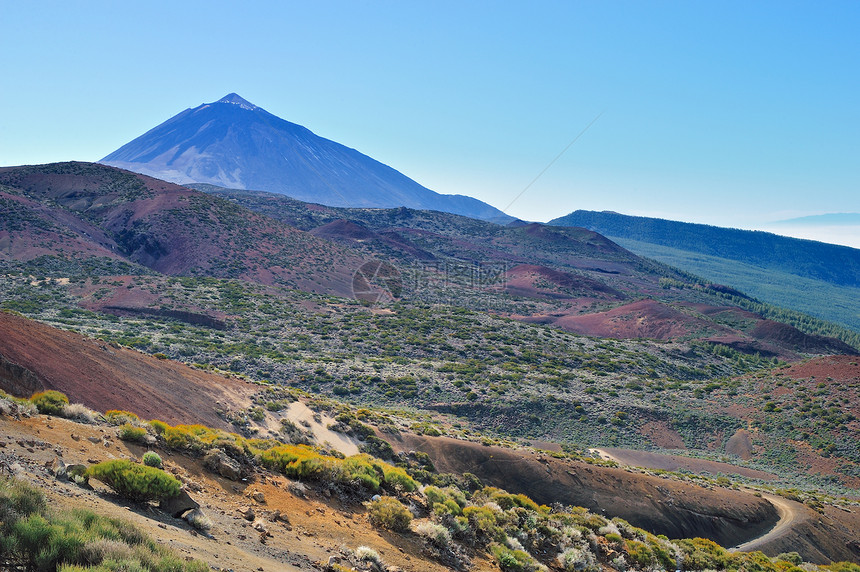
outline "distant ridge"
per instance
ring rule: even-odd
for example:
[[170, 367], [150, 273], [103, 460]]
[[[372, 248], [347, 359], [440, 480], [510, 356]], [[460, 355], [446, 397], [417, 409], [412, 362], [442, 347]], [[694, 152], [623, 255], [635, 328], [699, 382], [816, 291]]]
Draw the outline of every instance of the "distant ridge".
[[316, 135], [304, 127], [284, 120], [247, 101], [236, 93], [231, 93], [217, 101], [183, 111], [106, 156], [99, 162], [181, 184], [206, 183], [228, 188], [262, 190], [284, 194], [300, 200], [332, 206], [370, 208], [407, 207], [417, 209], [442, 211], [505, 224], [515, 219], [487, 204], [465, 195], [443, 195], [430, 190], [392, 168], [348, 147]]
[[786, 237], [766, 232], [734, 229], [654, 218], [623, 215], [619, 213], [578, 210], [565, 216], [552, 220], [548, 224], [560, 226], [580, 226], [611, 237], [629, 239], [734, 260], [748, 264], [824, 281], [841, 286], [860, 287], [860, 250], [848, 247], [809, 240]]
[[760, 231], [741, 230], [652, 218], [629, 216], [616, 213], [579, 210], [554, 220], [548, 224], [567, 226], [580, 226], [603, 234], [633, 252], [682, 269], [712, 281], [729, 285], [763, 301], [806, 313], [844, 325], [860, 332], [860, 249], [808, 240], [787, 237]]
[[813, 215], [777, 221], [772, 224], [781, 225], [791, 225], [796, 224], [811, 225], [815, 226], [820, 225], [860, 225], [860, 213], [827, 213], [829, 214]]

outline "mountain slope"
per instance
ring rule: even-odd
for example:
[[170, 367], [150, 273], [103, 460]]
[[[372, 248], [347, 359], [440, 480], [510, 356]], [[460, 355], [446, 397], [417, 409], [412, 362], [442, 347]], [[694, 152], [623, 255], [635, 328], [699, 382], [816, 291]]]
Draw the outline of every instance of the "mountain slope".
[[[55, 264], [74, 265], [85, 257], [111, 260], [169, 275], [200, 275], [227, 278], [240, 278], [266, 284], [278, 283], [313, 291], [350, 295], [352, 273], [361, 263], [358, 253], [227, 201], [177, 185], [103, 165], [71, 162], [38, 166], [0, 168], [0, 200], [16, 209], [0, 216], [0, 260], [27, 262], [50, 256]], [[140, 272], [127, 269], [124, 274]]]
[[780, 236], [764, 232], [722, 228], [706, 225], [630, 216], [610, 212], [577, 211], [549, 222], [553, 225], [585, 227], [610, 237], [632, 251], [741, 290], [764, 301], [807, 313], [860, 330], [860, 249]]
[[231, 93], [218, 101], [185, 110], [103, 158], [100, 162], [178, 183], [209, 183], [231, 188], [264, 190], [285, 194], [298, 199], [336, 206], [367, 207], [406, 207], [451, 212], [477, 218], [507, 222], [513, 219], [492, 206], [467, 196], [437, 194], [399, 172], [353, 149], [316, 135], [306, 128], [277, 117]]

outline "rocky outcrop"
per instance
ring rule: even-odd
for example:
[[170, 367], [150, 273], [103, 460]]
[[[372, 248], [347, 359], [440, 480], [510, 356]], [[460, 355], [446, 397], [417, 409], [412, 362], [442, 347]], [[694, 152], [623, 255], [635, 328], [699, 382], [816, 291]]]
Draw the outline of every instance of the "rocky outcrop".
[[200, 508], [200, 504], [190, 497], [187, 490], [183, 487], [177, 496], [164, 499], [160, 502], [159, 507], [162, 511], [176, 518], [180, 517], [186, 512]]
[[43, 390], [45, 387], [42, 381], [36, 374], [22, 366], [9, 360], [0, 353], [0, 389], [10, 394], [21, 397], [28, 397], [34, 393]]
[[241, 465], [236, 461], [230, 457], [222, 449], [212, 449], [204, 458], [203, 463], [205, 467], [225, 478], [235, 481], [241, 479]]

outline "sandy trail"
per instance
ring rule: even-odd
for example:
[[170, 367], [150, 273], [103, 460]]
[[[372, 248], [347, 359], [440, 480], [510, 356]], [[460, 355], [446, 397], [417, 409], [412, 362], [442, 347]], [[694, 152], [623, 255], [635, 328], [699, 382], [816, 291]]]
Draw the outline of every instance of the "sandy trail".
[[780, 516], [779, 520], [773, 528], [765, 534], [759, 537], [737, 546], [730, 549], [732, 551], [753, 551], [784, 534], [800, 516], [796, 509], [790, 502], [783, 498], [775, 495], [763, 494], [762, 496], [772, 504], [777, 510]]

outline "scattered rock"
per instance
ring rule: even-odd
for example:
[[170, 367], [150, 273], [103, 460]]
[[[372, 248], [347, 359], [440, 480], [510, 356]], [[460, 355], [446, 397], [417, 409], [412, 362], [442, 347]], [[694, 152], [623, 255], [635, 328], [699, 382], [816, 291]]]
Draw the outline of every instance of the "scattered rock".
[[96, 444], [102, 442], [102, 439], [98, 437], [92, 436], [91, 436], [87, 438], [91, 443]]
[[252, 526], [252, 527], [256, 530], [261, 533], [268, 533], [268, 530], [264, 523], [260, 520], [255, 520]]
[[261, 504], [265, 504], [265, 502], [266, 502], [264, 493], [263, 493], [259, 491], [256, 491], [251, 494], [251, 498], [257, 502]]
[[211, 522], [201, 509], [197, 508], [187, 512], [181, 517], [189, 524], [196, 529], [205, 530], [209, 530], [211, 527]]
[[63, 460], [59, 458], [56, 458], [52, 460], [45, 463], [46, 468], [48, 468], [49, 472], [53, 475], [59, 480], [68, 480], [68, 477], [66, 465]]
[[80, 436], [76, 434], [72, 433], [71, 435], [70, 433], [70, 438], [75, 441], [80, 441]]
[[271, 521], [276, 522], [281, 521], [279, 522], [290, 523], [289, 518], [279, 510], [276, 510], [271, 513], [270, 518]]
[[221, 449], [214, 449], [205, 455], [203, 462], [204, 466], [225, 478], [235, 481], [241, 479], [241, 467], [238, 462], [231, 458]]
[[188, 511], [201, 508], [199, 504], [189, 496], [187, 490], [183, 487], [180, 491], [179, 495], [171, 498], [165, 499], [160, 502], [159, 507], [162, 511], [172, 516], [177, 518]]
[[244, 518], [249, 521], [253, 521], [255, 519], [256, 515], [253, 507], [247, 506], [240, 506], [237, 510], [242, 516]]

